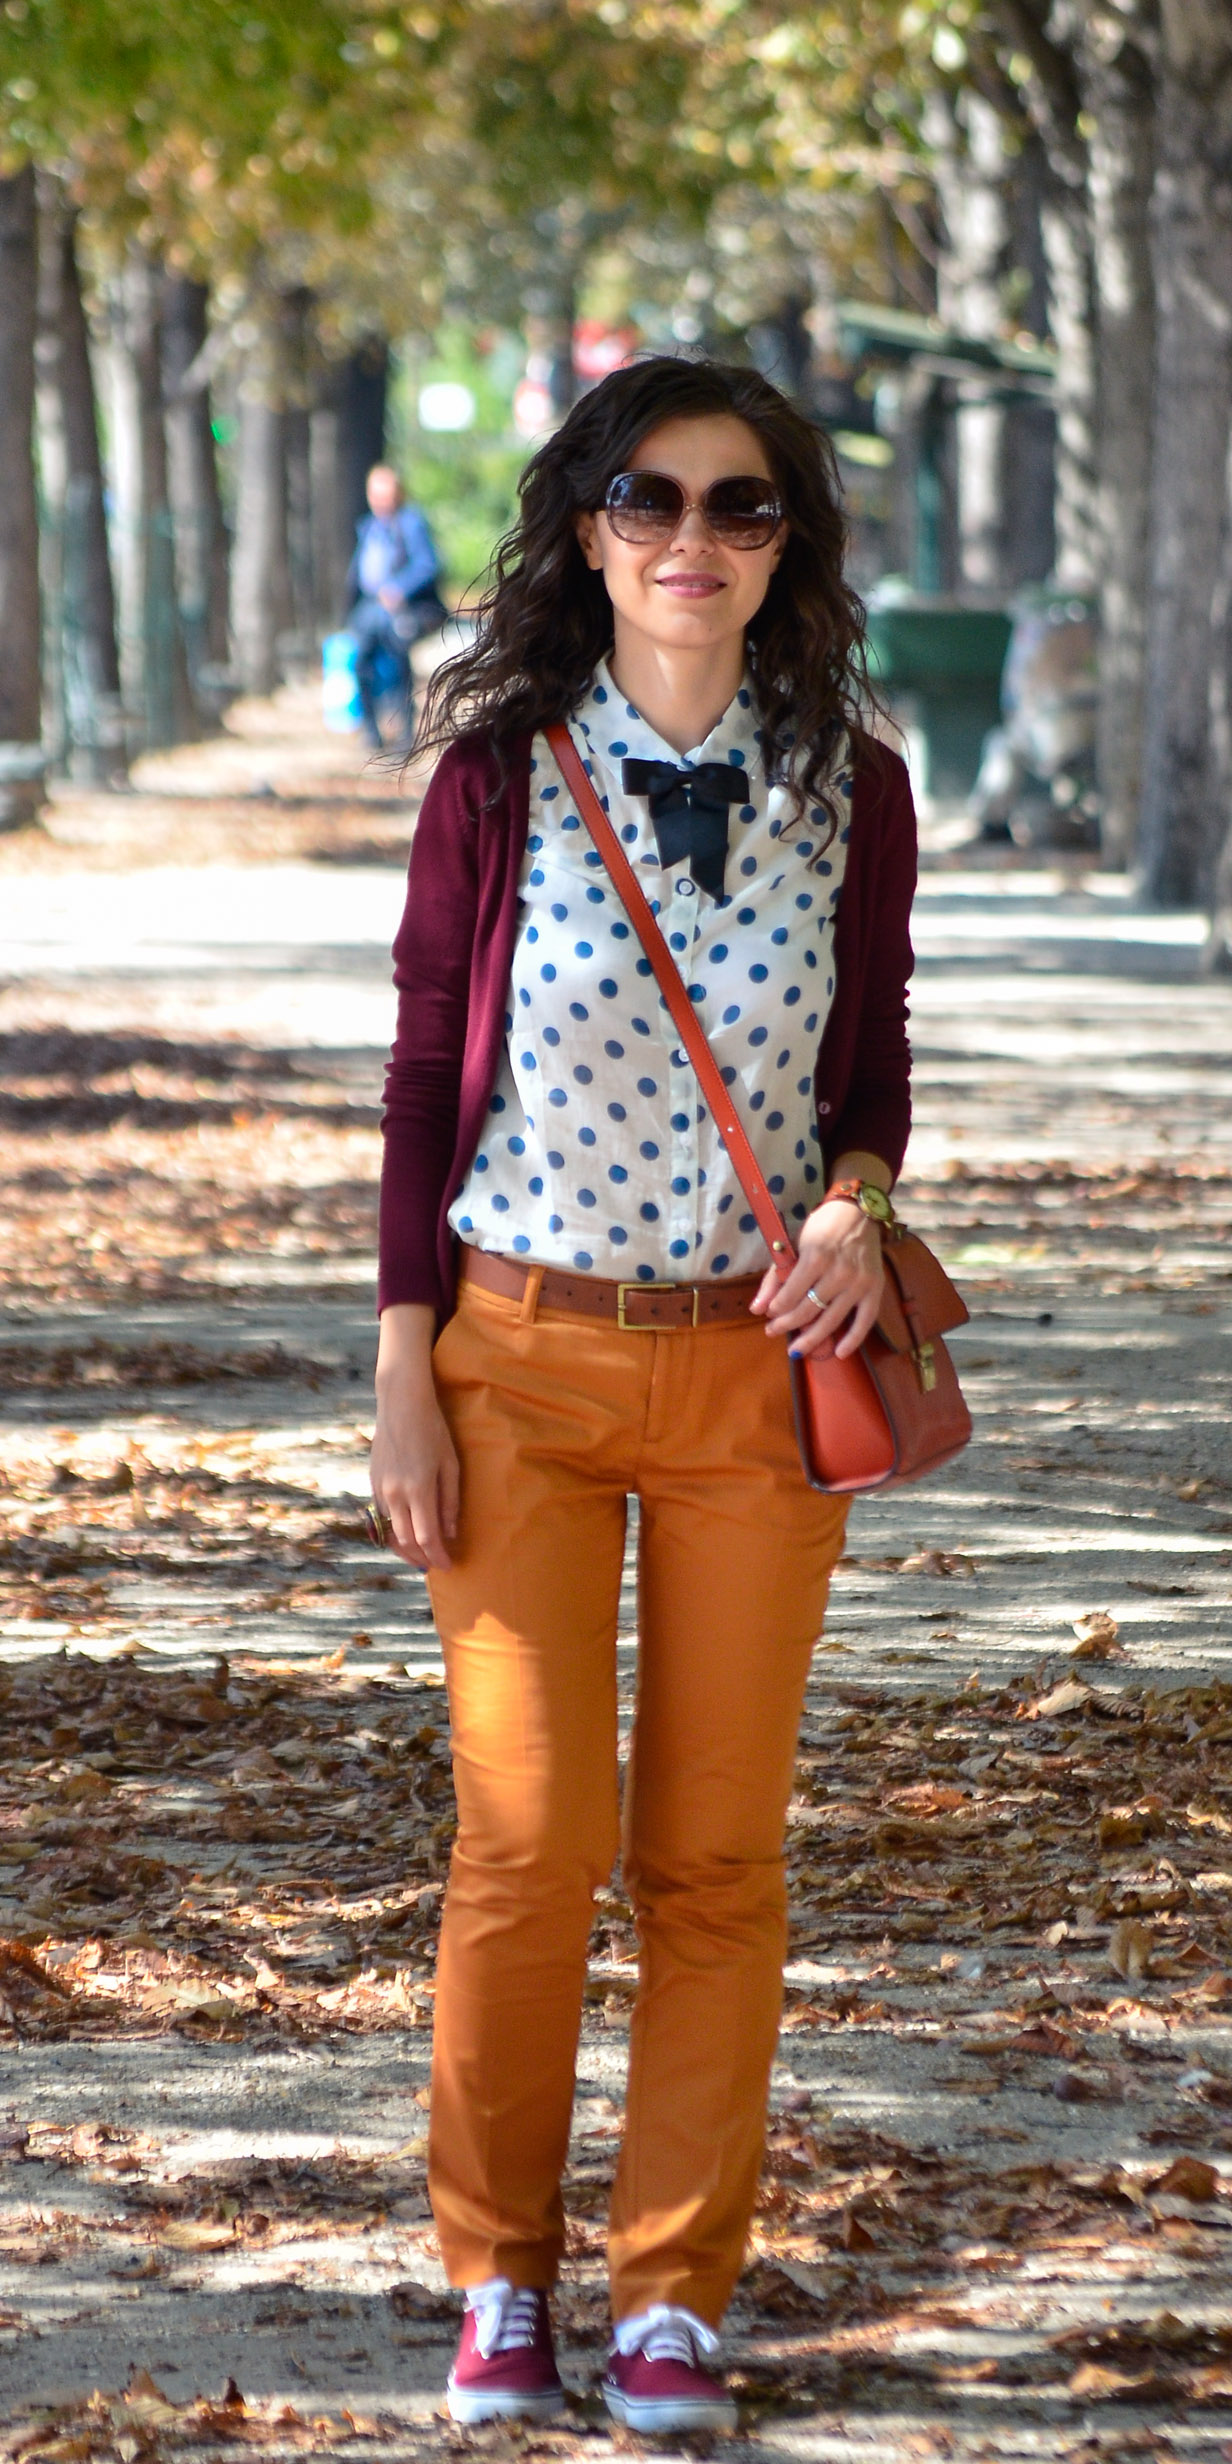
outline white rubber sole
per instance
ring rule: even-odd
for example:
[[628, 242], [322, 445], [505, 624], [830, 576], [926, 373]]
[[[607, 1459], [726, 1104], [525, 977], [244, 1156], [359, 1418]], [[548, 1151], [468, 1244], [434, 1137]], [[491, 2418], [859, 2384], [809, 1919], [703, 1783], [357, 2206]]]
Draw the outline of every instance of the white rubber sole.
[[614, 2419], [628, 2429], [644, 2434], [683, 2433], [701, 2430], [731, 2430], [738, 2426], [737, 2406], [732, 2398], [682, 2400], [633, 2398], [604, 2382], [601, 2391], [605, 2405]]
[[492, 2390], [456, 2388], [451, 2380], [446, 2387], [446, 2408], [451, 2418], [460, 2425], [471, 2426], [494, 2420], [540, 2420], [557, 2416], [565, 2410], [564, 2390], [547, 2391], [538, 2396]]

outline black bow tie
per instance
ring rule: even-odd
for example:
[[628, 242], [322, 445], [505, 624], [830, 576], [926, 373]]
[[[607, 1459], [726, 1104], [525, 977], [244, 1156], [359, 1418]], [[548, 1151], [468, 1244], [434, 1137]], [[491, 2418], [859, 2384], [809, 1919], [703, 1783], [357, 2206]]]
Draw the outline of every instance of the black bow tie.
[[627, 758], [622, 761], [622, 785], [628, 793], [647, 796], [662, 867], [684, 862], [700, 887], [716, 899], [722, 897], [728, 838], [728, 806], [749, 801], [748, 772], [733, 764], [711, 762], [684, 769], [662, 760]]

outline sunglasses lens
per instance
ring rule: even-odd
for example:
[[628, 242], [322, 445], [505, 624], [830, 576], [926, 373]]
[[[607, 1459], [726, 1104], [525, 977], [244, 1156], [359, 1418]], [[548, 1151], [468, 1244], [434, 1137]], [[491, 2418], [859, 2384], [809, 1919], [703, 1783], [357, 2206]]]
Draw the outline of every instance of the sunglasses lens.
[[650, 471], [634, 471], [617, 475], [607, 490], [605, 506], [610, 524], [617, 536], [630, 543], [646, 543], [670, 535], [679, 521], [685, 500], [679, 484], [667, 475]]
[[769, 482], [750, 476], [718, 480], [706, 491], [703, 504], [706, 519], [715, 537], [726, 544], [747, 549], [769, 544], [782, 518], [780, 500]]

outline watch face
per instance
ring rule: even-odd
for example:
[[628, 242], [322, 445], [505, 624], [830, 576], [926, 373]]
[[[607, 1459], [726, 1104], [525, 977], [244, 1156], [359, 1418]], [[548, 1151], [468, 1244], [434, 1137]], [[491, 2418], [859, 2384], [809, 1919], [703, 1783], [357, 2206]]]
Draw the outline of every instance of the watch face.
[[873, 1184], [861, 1184], [860, 1202], [865, 1213], [876, 1220], [887, 1223], [894, 1220], [894, 1212], [890, 1198]]

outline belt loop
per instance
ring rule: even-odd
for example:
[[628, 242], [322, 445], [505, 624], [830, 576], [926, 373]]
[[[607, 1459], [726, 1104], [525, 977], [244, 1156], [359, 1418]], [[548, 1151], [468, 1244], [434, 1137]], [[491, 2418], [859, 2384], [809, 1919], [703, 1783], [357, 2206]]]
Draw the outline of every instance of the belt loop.
[[519, 1323], [533, 1323], [536, 1315], [540, 1292], [545, 1270], [541, 1264], [527, 1267], [526, 1279], [519, 1306]]

